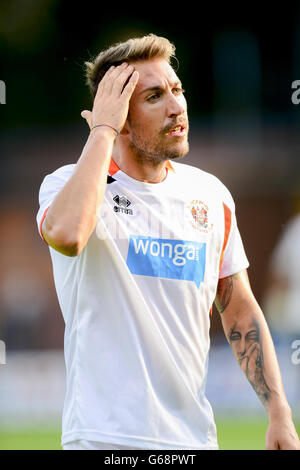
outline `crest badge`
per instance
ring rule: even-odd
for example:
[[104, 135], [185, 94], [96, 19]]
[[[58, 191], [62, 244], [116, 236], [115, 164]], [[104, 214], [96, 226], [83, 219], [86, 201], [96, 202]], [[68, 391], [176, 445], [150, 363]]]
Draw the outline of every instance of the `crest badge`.
[[213, 228], [213, 224], [209, 224], [209, 210], [208, 206], [201, 201], [197, 200], [193, 200], [188, 206], [189, 218], [191, 225], [196, 229], [202, 232], [207, 233]]

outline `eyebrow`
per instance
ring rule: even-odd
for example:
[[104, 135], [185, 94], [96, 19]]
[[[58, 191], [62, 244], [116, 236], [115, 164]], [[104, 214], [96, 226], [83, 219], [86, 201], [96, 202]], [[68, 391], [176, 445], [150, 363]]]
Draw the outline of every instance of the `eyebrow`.
[[[153, 86], [145, 89], [140, 92], [140, 94], [142, 94], [149, 91], [162, 91], [165, 89], [159, 85], [156, 86]], [[172, 84], [172, 87], [182, 87], [182, 85], [181, 81], [177, 81]]]

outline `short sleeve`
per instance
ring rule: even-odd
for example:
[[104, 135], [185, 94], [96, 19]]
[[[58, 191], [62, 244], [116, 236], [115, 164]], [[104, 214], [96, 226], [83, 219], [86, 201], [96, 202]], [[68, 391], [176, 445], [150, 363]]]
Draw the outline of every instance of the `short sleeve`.
[[39, 194], [39, 209], [36, 218], [37, 223], [40, 236], [44, 239], [41, 230], [42, 225], [45, 218], [48, 210], [52, 202], [56, 196], [66, 183], [72, 174], [75, 167], [75, 163], [70, 165], [66, 165], [60, 168], [51, 174], [47, 175], [44, 179], [40, 187]]
[[241, 236], [238, 228], [235, 210], [235, 204], [228, 190], [227, 190], [224, 198], [225, 202], [223, 202], [224, 212], [224, 243], [221, 256], [219, 278], [223, 278], [234, 274], [248, 268], [249, 264], [248, 260], [246, 256]]

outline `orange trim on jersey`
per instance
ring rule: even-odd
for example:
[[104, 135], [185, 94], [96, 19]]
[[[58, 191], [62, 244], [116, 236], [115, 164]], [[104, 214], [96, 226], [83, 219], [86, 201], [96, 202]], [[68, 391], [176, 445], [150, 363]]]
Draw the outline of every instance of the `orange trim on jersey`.
[[41, 220], [39, 230], [40, 228], [40, 234], [42, 238], [47, 245], [48, 247], [48, 244], [43, 235], [42, 230], [42, 225], [45, 219], [47, 213], [50, 207], [50, 205], [45, 211]]
[[109, 172], [110, 176], [112, 176], [120, 170], [120, 169], [117, 165], [113, 159], [112, 157], [111, 159], [109, 168]]
[[[109, 168], [109, 172], [110, 176], [112, 176], [120, 170], [120, 169], [117, 165], [113, 159], [112, 157], [111, 159]], [[168, 160], [166, 163], [166, 169], [171, 171], [175, 173], [175, 171], [170, 161]]]
[[225, 225], [224, 232], [224, 240], [221, 254], [219, 268], [219, 272], [221, 271], [224, 255], [224, 254], [228, 241], [231, 228], [231, 212], [227, 205], [223, 202], [224, 216], [224, 227]]
[[[224, 218], [224, 238], [223, 245], [220, 258], [219, 267], [219, 273], [220, 273], [222, 266], [224, 255], [224, 254], [228, 241], [231, 228], [231, 212], [227, 205], [223, 202]], [[213, 309], [213, 305], [212, 304], [210, 311], [210, 316], [212, 316]]]
[[166, 163], [166, 169], [171, 171], [175, 173], [175, 171], [170, 161], [168, 160]]

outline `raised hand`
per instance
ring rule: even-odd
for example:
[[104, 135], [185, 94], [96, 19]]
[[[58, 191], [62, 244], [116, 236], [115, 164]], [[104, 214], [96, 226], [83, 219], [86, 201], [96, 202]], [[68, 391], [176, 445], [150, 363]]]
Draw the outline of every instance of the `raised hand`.
[[123, 62], [122, 64], [116, 67], [112, 66], [106, 73], [100, 82], [97, 91], [94, 101], [92, 111], [85, 110], [80, 114], [87, 122], [90, 128], [90, 129], [99, 124], [106, 124], [113, 127], [119, 131], [123, 128], [127, 118], [129, 106], [129, 102], [138, 81], [139, 75], [137, 71], [135, 71], [133, 66]]

